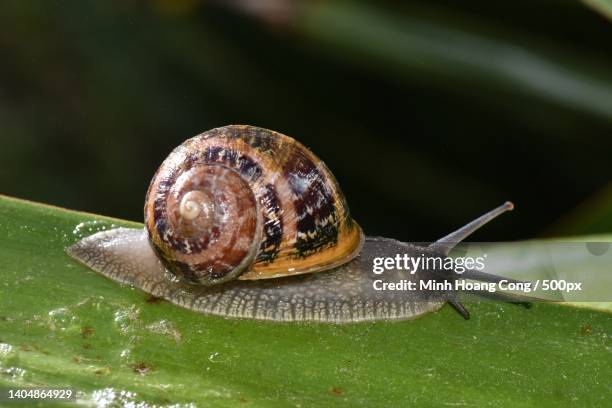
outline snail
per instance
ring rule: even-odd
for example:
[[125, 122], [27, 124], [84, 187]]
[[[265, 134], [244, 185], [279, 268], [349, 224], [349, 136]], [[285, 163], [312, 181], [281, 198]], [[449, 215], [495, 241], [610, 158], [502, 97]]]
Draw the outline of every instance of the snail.
[[[211, 130], [187, 140], [171, 152], [154, 175], [147, 192], [144, 207], [145, 229], [117, 228], [96, 233], [67, 248], [68, 254], [97, 272], [116, 281], [134, 286], [153, 296], [199, 312], [229, 317], [285, 321], [315, 321], [341, 323], [374, 320], [412, 319], [438, 309], [448, 302], [466, 319], [470, 317], [454, 290], [377, 291], [372, 283], [381, 277], [371, 272], [374, 258], [395, 256], [401, 254], [448, 256], [451, 249], [470, 234], [500, 214], [513, 208], [509, 201], [428, 246], [418, 246], [387, 238], [365, 236], [359, 226], [351, 217], [348, 205], [335, 178], [326, 165], [307, 148], [292, 138], [270, 130], [244, 125], [232, 125]], [[385, 282], [416, 281], [435, 278], [442, 281], [454, 281], [456, 277], [448, 272], [394, 269], [384, 273]], [[501, 278], [479, 271], [474, 270], [463, 273], [464, 278], [497, 283]], [[495, 297], [502, 300], [517, 301], [511, 296], [496, 292]]]

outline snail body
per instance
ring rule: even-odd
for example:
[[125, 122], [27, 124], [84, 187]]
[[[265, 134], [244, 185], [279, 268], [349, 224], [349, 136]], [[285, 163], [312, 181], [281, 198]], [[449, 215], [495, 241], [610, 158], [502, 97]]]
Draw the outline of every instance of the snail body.
[[[146, 231], [126, 228], [119, 228], [98, 233], [83, 240], [70, 250], [71, 254], [95, 270], [116, 281], [134, 286], [156, 297], [168, 300], [175, 304], [199, 312], [227, 317], [282, 321], [316, 321], [338, 323], [377, 320], [411, 319], [440, 308], [447, 301], [448, 293], [425, 291], [417, 291], [408, 293], [397, 291], [375, 291], [372, 284], [377, 277], [371, 273], [372, 259], [377, 256], [391, 256], [408, 251], [416, 253], [417, 248], [395, 240], [367, 237], [360, 256], [343, 265], [317, 273], [303, 274], [274, 279], [254, 280], [243, 280], [237, 279], [215, 286], [192, 285], [174, 277], [154, 254], [149, 244]], [[404, 271], [390, 271], [384, 275], [387, 282], [425, 279], [426, 274], [421, 272], [412, 275]]]
[[[69, 255], [102, 274], [116, 281], [132, 285], [150, 294], [195, 311], [223, 316], [281, 321], [309, 320], [340, 323], [370, 320], [409, 319], [436, 310], [449, 301], [465, 317], [470, 316], [452, 291], [412, 291], [377, 290], [374, 281], [381, 278], [372, 272], [373, 258], [393, 257], [397, 254], [446, 256], [455, 244], [496, 216], [513, 207], [508, 202], [428, 247], [421, 247], [386, 238], [365, 237], [357, 223], [351, 217], [347, 203], [334, 176], [320, 159], [294, 139], [269, 130], [248, 126], [227, 126], [206, 132], [186, 141], [174, 150], [162, 164], [152, 179], [145, 201], [145, 229], [116, 228], [87, 237], [67, 249]], [[384, 273], [385, 282], [397, 283], [435, 278], [451, 282], [456, 277], [441, 271], [411, 271], [394, 269]], [[485, 280], [497, 280], [491, 275], [473, 272], [471, 278]]]

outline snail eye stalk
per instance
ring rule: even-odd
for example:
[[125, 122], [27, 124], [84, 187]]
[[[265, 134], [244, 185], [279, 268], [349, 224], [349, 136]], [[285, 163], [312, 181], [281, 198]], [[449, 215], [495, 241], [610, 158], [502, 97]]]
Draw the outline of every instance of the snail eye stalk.
[[514, 209], [514, 204], [508, 201], [500, 206], [486, 213], [464, 226], [440, 239], [430, 246], [433, 249], [447, 256], [453, 248], [459, 243], [483, 226], [500, 215], [506, 212]]

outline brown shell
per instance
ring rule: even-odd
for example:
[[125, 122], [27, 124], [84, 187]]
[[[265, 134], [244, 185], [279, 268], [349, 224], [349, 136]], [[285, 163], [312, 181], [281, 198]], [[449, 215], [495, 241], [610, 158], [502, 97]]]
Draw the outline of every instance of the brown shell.
[[[358, 255], [364, 239], [360, 228], [352, 219], [345, 199], [335, 179], [325, 164], [308, 149], [292, 138], [266, 129], [241, 125], [232, 125], [211, 130], [186, 141], [174, 150], [161, 165], [150, 184], [145, 203], [145, 221], [151, 244], [167, 267], [175, 274], [190, 282], [207, 285], [219, 283], [238, 277], [242, 279], [263, 279], [325, 270], [347, 262]], [[197, 216], [191, 220], [181, 216], [184, 200], [198, 202]]]

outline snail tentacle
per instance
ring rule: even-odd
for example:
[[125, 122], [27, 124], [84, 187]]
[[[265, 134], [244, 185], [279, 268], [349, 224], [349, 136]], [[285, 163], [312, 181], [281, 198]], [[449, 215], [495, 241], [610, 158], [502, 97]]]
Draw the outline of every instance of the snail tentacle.
[[516, 280], [516, 279], [507, 278], [492, 274], [477, 270], [471, 269], [466, 269], [460, 276], [465, 279], [469, 279], [484, 282], [499, 283], [503, 280], [509, 283], [525, 283], [525, 281]]
[[459, 301], [456, 295], [455, 295], [448, 297], [447, 301], [465, 320], [469, 320], [470, 318], [470, 314], [466, 307]]
[[464, 290], [461, 292], [471, 295], [491, 300], [514, 304], [522, 306], [526, 308], [531, 308], [532, 303], [531, 301], [535, 298], [530, 298], [516, 294], [497, 291], [495, 292], [490, 292], [486, 290]]
[[453, 248], [481, 227], [500, 215], [507, 211], [512, 211], [514, 208], [514, 204], [508, 201], [500, 206], [486, 213], [455, 231], [441, 238], [429, 246], [445, 255], [448, 255]]

